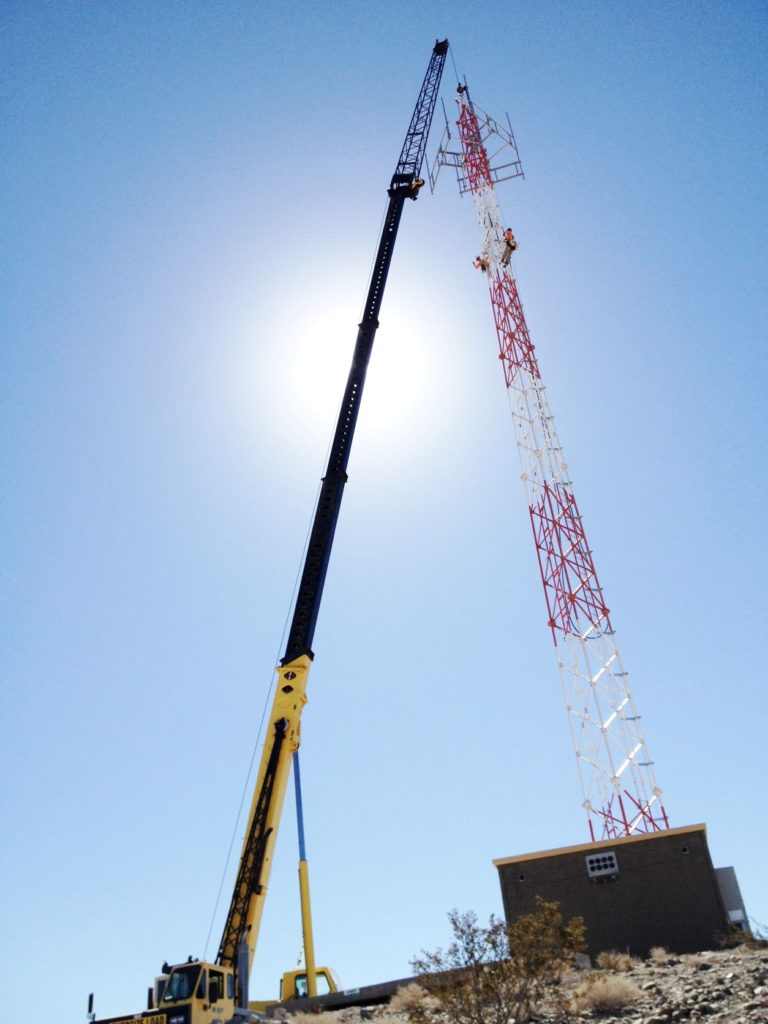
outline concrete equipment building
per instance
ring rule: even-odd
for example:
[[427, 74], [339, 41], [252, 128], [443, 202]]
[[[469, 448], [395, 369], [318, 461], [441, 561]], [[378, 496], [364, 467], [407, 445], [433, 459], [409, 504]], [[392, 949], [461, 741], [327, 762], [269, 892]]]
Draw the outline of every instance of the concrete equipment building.
[[520, 916], [536, 910], [536, 897], [558, 902], [564, 918], [584, 917], [588, 952], [592, 957], [605, 950], [625, 951], [644, 958], [652, 947], [663, 947], [674, 953], [690, 953], [719, 947], [731, 928], [747, 918], [732, 868], [714, 869], [707, 844], [705, 824], [677, 828], [494, 860], [499, 874], [506, 920], [511, 923]]

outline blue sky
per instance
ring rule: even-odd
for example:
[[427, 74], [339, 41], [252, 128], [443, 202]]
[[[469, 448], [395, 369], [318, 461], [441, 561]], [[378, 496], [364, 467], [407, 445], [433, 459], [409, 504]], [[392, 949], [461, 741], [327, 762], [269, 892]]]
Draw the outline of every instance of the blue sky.
[[[672, 825], [706, 822], [715, 865], [735, 864], [750, 914], [767, 923], [765, 769], [766, 17], [764, 4], [544, 3], [506, 4], [6, 3], [2, 16], [4, 489], [3, 820], [6, 1012], [77, 1020], [92, 989], [100, 1016], [138, 1010], [161, 961], [202, 955], [274, 664], [364, 296], [389, 181], [435, 38], [447, 36], [478, 104], [498, 117], [509, 111], [527, 176], [498, 190], [521, 247], [515, 261], [521, 297]], [[472, 207], [447, 176], [406, 210], [386, 296], [318, 628], [301, 757], [318, 955], [351, 986], [407, 974], [410, 956], [447, 939], [447, 909], [502, 910], [492, 859], [588, 839], [485, 290], [471, 263], [478, 245]], [[300, 949], [293, 810], [287, 803], [257, 961], [255, 988], [269, 995]], [[231, 864], [207, 953], [215, 954], [233, 868]]]

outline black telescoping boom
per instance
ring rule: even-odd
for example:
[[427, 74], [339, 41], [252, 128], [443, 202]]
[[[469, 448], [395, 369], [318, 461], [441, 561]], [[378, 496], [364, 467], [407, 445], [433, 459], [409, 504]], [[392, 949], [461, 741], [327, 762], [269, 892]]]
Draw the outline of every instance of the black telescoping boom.
[[347, 480], [346, 471], [368, 365], [378, 324], [378, 318], [405, 198], [416, 199], [423, 183], [420, 176], [428, 135], [448, 46], [448, 40], [436, 43], [388, 193], [389, 202], [349, 373], [307, 549], [285, 653], [281, 663], [286, 664], [302, 654], [312, 655], [311, 647], [344, 487]]
[[405, 199], [416, 199], [423, 184], [420, 174], [448, 47], [448, 39], [436, 42], [395, 171], [388, 189], [388, 206], [326, 470], [322, 483], [303, 567], [285, 653], [279, 665], [277, 685], [231, 904], [217, 956], [217, 964], [234, 965], [238, 944], [245, 938], [252, 961], [258, 934], [273, 850], [293, 754], [299, 747], [301, 713], [306, 700], [306, 682], [313, 654], [311, 647], [347, 474], [347, 466], [383, 295]]

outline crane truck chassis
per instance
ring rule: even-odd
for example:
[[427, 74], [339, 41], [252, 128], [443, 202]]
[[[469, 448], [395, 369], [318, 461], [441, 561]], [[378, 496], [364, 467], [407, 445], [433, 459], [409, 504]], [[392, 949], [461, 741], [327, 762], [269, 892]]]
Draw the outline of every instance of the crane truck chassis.
[[[411, 976], [402, 979], [342, 990], [335, 990], [313, 997], [306, 996], [261, 1002], [252, 1002], [249, 1010], [234, 1010], [235, 1016], [229, 1019], [218, 1015], [211, 1019], [221, 1020], [228, 1024], [263, 1024], [264, 1020], [275, 1018], [277, 1010], [283, 1013], [334, 1011], [356, 1007], [368, 1007], [386, 1004], [400, 988], [417, 982], [418, 978]], [[97, 1024], [163, 1024], [185, 1024], [198, 1018], [190, 1017], [184, 1006], [178, 1006], [175, 1011], [152, 1009], [138, 1015], [101, 1018]], [[283, 975], [283, 983], [290, 976], [306, 983], [306, 973], [302, 968]], [[216, 1001], [210, 1006], [205, 1005], [208, 1001], [201, 991], [199, 998], [203, 1011], [216, 1007]], [[203, 966], [195, 963], [186, 966]], [[199, 980], [199, 974], [193, 976]]]
[[[387, 191], [389, 199], [349, 373], [308, 542], [284, 656], [277, 670], [277, 681], [232, 898], [215, 963], [193, 960], [172, 966], [166, 964], [149, 995], [147, 1012], [96, 1020], [90, 996], [88, 1017], [93, 1024], [210, 1024], [243, 1024], [258, 1020], [273, 1004], [249, 1001], [248, 978], [256, 948], [275, 843], [292, 763], [298, 791], [298, 753], [302, 710], [307, 701], [307, 680], [314, 655], [311, 647], [347, 474], [347, 466], [386, 282], [405, 200], [417, 198], [424, 182], [420, 175], [448, 46], [448, 40], [436, 41], [397, 165]], [[314, 963], [307, 867], [303, 851], [303, 828], [299, 812], [301, 861], [299, 867], [305, 968], [284, 975], [281, 997], [284, 1006], [356, 1005], [387, 1000], [400, 983], [365, 988], [339, 992], [333, 972]], [[317, 996], [317, 978], [324, 978], [331, 992], [326, 996]], [[306, 998], [288, 999], [289, 986], [294, 996], [303, 996], [302, 979], [306, 982]]]

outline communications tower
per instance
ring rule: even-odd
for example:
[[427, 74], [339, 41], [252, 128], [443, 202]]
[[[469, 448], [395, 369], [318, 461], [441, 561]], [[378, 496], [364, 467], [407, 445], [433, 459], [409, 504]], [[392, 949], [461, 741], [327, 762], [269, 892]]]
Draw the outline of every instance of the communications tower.
[[487, 278], [502, 367], [511, 408], [520, 463], [547, 610], [576, 757], [592, 841], [665, 830], [669, 825], [625, 670], [617, 646], [609, 608], [605, 602], [523, 312], [510, 259], [516, 241], [505, 242], [505, 226], [494, 185], [523, 173], [514, 134], [474, 105], [465, 83], [457, 88], [455, 131], [446, 115], [446, 128], [429, 178], [433, 189], [441, 166], [454, 167], [461, 195], [471, 193], [482, 238], [478, 267]]

